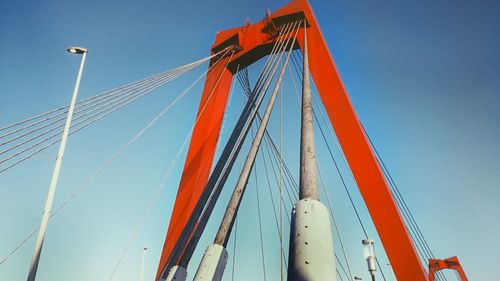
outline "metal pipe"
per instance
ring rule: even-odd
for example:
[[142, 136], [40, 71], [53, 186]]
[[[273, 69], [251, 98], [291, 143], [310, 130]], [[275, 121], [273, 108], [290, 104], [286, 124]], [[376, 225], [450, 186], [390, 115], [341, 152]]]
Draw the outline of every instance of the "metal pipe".
[[82, 54], [82, 57], [70, 105], [63, 133], [59, 150], [57, 155], [46, 201], [44, 210], [42, 216], [39, 233], [37, 239], [28, 274], [27, 281], [35, 281], [39, 261], [46, 233], [47, 226], [49, 221], [51, 209], [53, 204], [54, 199], [61, 167], [66, 144], [69, 131], [74, 110], [82, 74], [87, 52], [87, 49], [81, 48], [70, 48], [68, 51], [75, 54]]

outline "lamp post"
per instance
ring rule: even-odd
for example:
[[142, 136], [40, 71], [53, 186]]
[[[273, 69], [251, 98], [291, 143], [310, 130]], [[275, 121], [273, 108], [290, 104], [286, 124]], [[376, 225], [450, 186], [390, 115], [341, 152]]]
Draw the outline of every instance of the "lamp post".
[[148, 249], [149, 248], [145, 247], [144, 246], [142, 255], [141, 272], [141, 279], [139, 280], [144, 281], [144, 269], [145, 259], [145, 255]]
[[364, 247], [364, 256], [367, 261], [368, 269], [369, 272], [373, 281], [375, 281], [376, 261], [374, 246], [374, 241], [371, 239], [365, 239], [361, 241]]
[[63, 133], [58, 153], [56, 157], [55, 164], [44, 209], [42, 216], [38, 235], [27, 278], [28, 281], [34, 281], [36, 276], [38, 265], [45, 236], [52, 206], [55, 194], [65, 148], [67, 139], [76, 102], [79, 86], [84, 65], [87, 52], [87, 48], [76, 47], [72, 47], [67, 50], [73, 54], [82, 54], [82, 58], [73, 93]]

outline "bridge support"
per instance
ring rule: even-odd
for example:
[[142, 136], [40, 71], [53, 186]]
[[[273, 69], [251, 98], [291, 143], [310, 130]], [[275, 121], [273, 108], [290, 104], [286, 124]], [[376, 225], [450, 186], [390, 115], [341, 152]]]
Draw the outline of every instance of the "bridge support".
[[459, 259], [456, 256], [442, 260], [440, 259], [430, 259], [429, 262], [429, 280], [431, 281], [435, 281], [435, 276], [438, 271], [446, 269], [455, 270], [459, 276], [461, 281], [468, 281], [468, 279], [460, 263]]
[[290, 248], [288, 277], [288, 281], [332, 281], [336, 280], [336, 268], [334, 256], [334, 251], [328, 210], [320, 201], [311, 199], [301, 199], [294, 207], [292, 214], [292, 221], [290, 235]]
[[170, 270], [165, 280], [166, 281], [185, 281], [187, 278], [187, 274], [186, 269], [182, 266], [178, 265], [174, 265]]
[[[207, 104], [207, 110], [200, 116], [200, 120], [195, 128], [186, 160], [182, 178], [158, 268], [157, 280], [167, 271], [167, 265], [182, 232], [185, 228], [191, 214], [207, 183], [219, 133], [231, 79], [237, 68], [244, 68], [270, 53], [273, 43], [281, 38], [275, 34], [280, 27], [298, 19], [305, 19], [307, 23], [310, 70], [328, 116], [358, 187], [373, 221], [395, 274], [398, 280], [428, 281], [428, 275], [419, 258], [416, 249], [407, 229], [405, 223], [380, 166], [343, 85], [313, 12], [306, 0], [294, 0], [282, 8], [266, 17], [263, 21], [224, 31], [218, 32], [212, 50], [213, 54], [229, 46], [236, 46], [237, 51], [226, 66], [218, 67], [209, 73], [205, 86], [200, 109], [214, 88], [214, 96]], [[300, 36], [295, 47], [304, 50], [304, 38]], [[220, 84], [215, 79], [222, 70], [223, 75]]]
[[201, 261], [193, 281], [221, 281], [227, 261], [227, 251], [224, 246], [216, 244], [212, 244], [207, 248]]
[[[227, 252], [225, 248], [227, 244], [244, 194], [263, 138], [277, 97], [286, 68], [288, 64], [298, 31], [296, 31], [291, 42], [286, 59], [282, 67], [265, 111], [258, 129], [253, 140], [241, 172], [227, 207], [223, 218], [213, 244], [208, 247], [198, 268], [194, 281], [200, 281], [204, 280], [211, 281], [221, 281], [227, 260]], [[292, 36], [285, 40], [286, 43], [283, 46], [283, 51], [288, 46]], [[274, 73], [268, 79], [272, 80]], [[298, 23], [295, 27], [298, 29]], [[275, 63], [279, 64], [280, 60]]]
[[320, 196], [317, 184], [317, 172], [313, 125], [312, 98], [310, 85], [308, 53], [306, 29], [304, 27], [303, 72], [301, 128], [300, 149], [300, 176], [299, 195], [300, 201], [296, 203], [292, 212], [292, 218], [290, 236], [288, 281], [336, 281], [336, 270], [332, 237], [328, 210], [319, 200]]

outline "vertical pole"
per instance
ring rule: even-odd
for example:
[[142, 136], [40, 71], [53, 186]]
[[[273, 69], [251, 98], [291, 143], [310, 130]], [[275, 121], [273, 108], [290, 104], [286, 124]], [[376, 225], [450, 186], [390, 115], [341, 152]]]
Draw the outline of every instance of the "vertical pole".
[[[279, 172], [279, 193], [280, 197], [279, 199], [280, 207], [279, 211], [280, 221], [279, 231], [280, 251], [281, 252], [283, 248], [283, 228], [284, 230], [283, 217], [284, 210], [283, 201], [283, 166], [282, 161], [280, 161]], [[281, 158], [283, 155], [283, 104], [282, 99], [283, 101], [283, 95], [280, 95], [280, 134], [279, 153]], [[284, 281], [284, 273], [283, 271], [284, 267], [284, 263], [280, 253], [280, 281]]]
[[317, 172], [314, 138], [312, 107], [312, 99], [310, 87], [310, 82], [306, 26], [304, 24], [303, 75], [300, 150], [300, 172], [299, 201], [294, 206], [291, 223], [288, 277], [288, 281], [336, 281], [336, 270], [332, 237], [328, 210], [319, 200], [319, 193], [316, 176]]
[[59, 150], [57, 154], [47, 197], [44, 210], [42, 216], [40, 227], [28, 274], [27, 281], [34, 281], [36, 276], [39, 261], [48, 224], [57, 186], [60, 171], [68, 135], [75, 106], [79, 87], [85, 61], [87, 52], [86, 49], [83, 53], [71, 101], [63, 133]]
[[142, 258], [141, 267], [141, 279], [139, 280], [144, 281], [144, 269], [145, 257], [146, 251], [149, 249], [145, 247], [146, 248], [143, 248]]
[[300, 184], [299, 199], [311, 198], [309, 199], [319, 200], [319, 194], [316, 176], [317, 172], [316, 161], [313, 124], [312, 103], [312, 98], [310, 86], [310, 79], [308, 55], [307, 40], [307, 35], [304, 31], [304, 39], [303, 70], [302, 101], [302, 108], [301, 112], [302, 116], [301, 121], [300, 156]]

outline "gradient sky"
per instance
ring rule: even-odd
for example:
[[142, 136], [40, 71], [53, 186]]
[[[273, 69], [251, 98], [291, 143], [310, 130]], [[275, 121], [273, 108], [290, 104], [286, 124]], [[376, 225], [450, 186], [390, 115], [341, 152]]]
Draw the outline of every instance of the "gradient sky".
[[[329, 1], [310, 0], [311, 4], [357, 113], [392, 173], [435, 255], [441, 258], [458, 255], [470, 280], [491, 280], [497, 275], [496, 260], [500, 251], [498, 214], [500, 210], [500, 78], [500, 3], [496, 1], [360, 1]], [[275, 11], [287, 1], [94, 1], [22, 1], [5, 0], [0, 3], [0, 126], [68, 104], [80, 58], [66, 53], [67, 46], [80, 45], [89, 49], [80, 91], [81, 99], [207, 56], [216, 31], [241, 25], [247, 17], [253, 22], [261, 20], [267, 8]], [[117, 160], [50, 222], [37, 281], [76, 280], [108, 280], [115, 265], [194, 121], [202, 85], [198, 84], [180, 103]], [[56, 199], [56, 207], [115, 152], [206, 69], [205, 65], [69, 139]], [[53, 149], [0, 176], [0, 259], [38, 225], [54, 162], [43, 158], [56, 155]], [[185, 155], [181, 155], [165, 188], [141, 227], [113, 280], [139, 280], [142, 247], [150, 247], [146, 260], [146, 280], [152, 280], [155, 273]], [[360, 242], [363, 236], [321, 141], [318, 135], [319, 161], [345, 242], [353, 273], [367, 278]], [[240, 212], [234, 280], [262, 280], [259, 246], [255, 186], [251, 184]], [[292, 169], [297, 171], [297, 107], [289, 78], [284, 84], [283, 109], [285, 123], [284, 140], [285, 156]], [[279, 244], [268, 197], [261, 199], [266, 250], [267, 280], [279, 280]], [[33, 238], [0, 268], [0, 281], [25, 280], [34, 244]], [[377, 242], [377, 248], [387, 280], [394, 280], [379, 240], [352, 180], [348, 178], [348, 184], [369, 233]], [[224, 206], [219, 204], [188, 270], [192, 277], [203, 250], [212, 240]], [[242, 91], [237, 88], [230, 102], [221, 139], [225, 141], [243, 105]], [[266, 193], [263, 166], [258, 162], [259, 192]], [[270, 125], [278, 138], [279, 116], [275, 111]], [[224, 280], [231, 280], [232, 259], [228, 264]], [[261, 63], [251, 67], [253, 82]], [[232, 173], [228, 186], [232, 188], [236, 173]], [[233, 244], [228, 249], [232, 257]]]

